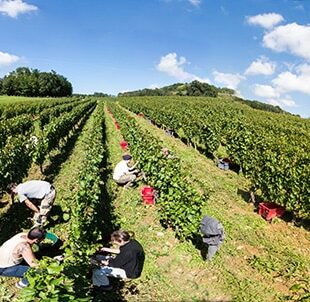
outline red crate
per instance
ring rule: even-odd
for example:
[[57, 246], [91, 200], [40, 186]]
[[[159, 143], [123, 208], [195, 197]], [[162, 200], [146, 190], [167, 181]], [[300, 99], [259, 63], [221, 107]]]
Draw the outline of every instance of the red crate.
[[260, 215], [268, 221], [272, 220], [275, 217], [282, 217], [285, 212], [285, 208], [274, 203], [270, 202], [271, 203], [265, 203], [265, 202], [259, 204], [259, 212], [258, 210], [259, 215]]
[[144, 204], [154, 205], [155, 203], [155, 191], [153, 187], [149, 186], [143, 186], [141, 190], [141, 196]]
[[127, 150], [128, 146], [128, 142], [124, 140], [120, 142], [120, 145], [123, 150]]

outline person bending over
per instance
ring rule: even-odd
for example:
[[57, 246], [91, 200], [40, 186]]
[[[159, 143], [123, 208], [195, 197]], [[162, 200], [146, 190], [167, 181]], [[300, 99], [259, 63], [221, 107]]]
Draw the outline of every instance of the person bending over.
[[11, 194], [12, 198], [17, 195], [21, 203], [25, 202], [26, 206], [30, 208], [35, 213], [33, 218], [35, 226], [43, 225], [46, 221], [47, 217], [50, 212], [56, 196], [56, 192], [54, 187], [48, 182], [40, 180], [31, 180], [20, 184], [12, 183], [8, 185], [7, 190], [8, 193]]
[[[38, 267], [38, 262], [32, 250], [33, 244], [42, 242], [46, 235], [46, 231], [39, 227], [34, 227], [27, 233], [22, 232], [14, 236], [10, 239], [3, 243], [0, 249], [0, 276], [12, 277], [16, 277], [23, 278], [15, 284], [19, 288], [23, 288], [28, 286], [28, 282], [24, 275], [31, 267]], [[23, 259], [28, 265], [22, 265]]]
[[104, 290], [105, 289], [111, 289], [108, 277], [112, 277], [124, 279], [134, 279], [140, 277], [143, 268], [145, 257], [144, 251], [142, 246], [137, 240], [133, 239], [128, 231], [119, 230], [113, 232], [111, 236], [111, 242], [117, 247], [113, 248], [102, 248], [101, 251], [116, 254], [116, 257], [101, 261], [102, 266], [93, 270], [92, 278], [92, 282], [95, 287], [99, 287]]

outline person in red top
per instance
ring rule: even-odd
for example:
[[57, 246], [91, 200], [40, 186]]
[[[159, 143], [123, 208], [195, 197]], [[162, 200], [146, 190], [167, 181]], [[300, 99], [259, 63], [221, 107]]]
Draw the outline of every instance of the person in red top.
[[136, 240], [132, 238], [128, 231], [119, 230], [112, 233], [111, 237], [111, 241], [117, 248], [102, 248], [101, 251], [116, 254], [116, 257], [106, 260], [101, 261], [102, 266], [93, 270], [92, 278], [92, 282], [94, 286], [99, 287], [104, 290], [105, 288], [106, 290], [111, 289], [109, 281], [108, 276], [124, 279], [134, 279], [139, 277], [143, 269], [144, 262], [145, 258], [145, 254], [143, 248], [140, 243]]

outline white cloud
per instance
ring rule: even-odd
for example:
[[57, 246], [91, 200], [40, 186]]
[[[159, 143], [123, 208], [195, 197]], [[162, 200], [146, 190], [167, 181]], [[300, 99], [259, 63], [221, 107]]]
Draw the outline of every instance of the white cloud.
[[156, 67], [159, 71], [166, 73], [181, 80], [185, 80], [189, 78], [191, 75], [183, 70], [183, 65], [187, 63], [185, 57], [179, 57], [179, 60], [176, 53], [169, 53], [168, 55], [162, 56], [159, 63]]
[[254, 87], [254, 94], [261, 97], [270, 98], [276, 98], [280, 97], [279, 91], [278, 93], [275, 89], [275, 88], [269, 85], [264, 85], [256, 84]]
[[19, 14], [26, 13], [32, 11], [36, 11], [38, 8], [36, 6], [29, 4], [26, 3], [21, 0], [0, 0], [0, 13], [7, 15], [11, 17], [16, 18]]
[[310, 64], [303, 64], [296, 67], [296, 69], [297, 73], [300, 74], [304, 76], [306, 76], [310, 75]]
[[20, 59], [18, 56], [13, 55], [6, 53], [0, 51], [0, 66], [4, 66], [9, 65], [13, 63], [14, 63]]
[[185, 57], [178, 57], [176, 53], [170, 53], [166, 55], [161, 57], [160, 61], [156, 67], [157, 70], [165, 73], [182, 81], [186, 81], [187, 80], [191, 81], [193, 80], [197, 80], [201, 82], [205, 82], [210, 83], [209, 79], [205, 78], [201, 78], [193, 74], [189, 73], [184, 70], [184, 65], [188, 63]]
[[271, 62], [265, 57], [261, 57], [259, 58], [253, 62], [251, 64], [247, 69], [245, 72], [245, 75], [261, 75], [259, 74], [266, 75], [270, 75], [274, 73], [276, 66], [277, 65], [273, 62]]
[[280, 14], [272, 13], [265, 13], [267, 14], [262, 14], [254, 16], [250, 16], [246, 17], [246, 20], [248, 24], [253, 25], [257, 25], [262, 27], [266, 29], [270, 29], [284, 20], [284, 19]]
[[281, 106], [288, 107], [295, 107], [297, 106], [294, 100], [293, 100], [289, 97], [285, 97], [287, 98], [271, 99], [267, 100], [267, 102], [275, 106], [278, 106], [283, 107]]
[[310, 25], [303, 26], [295, 23], [291, 23], [286, 25], [277, 27], [272, 31], [264, 35], [263, 42], [264, 46], [273, 50], [277, 52], [281, 52], [286, 51], [300, 57], [310, 60]]
[[219, 71], [214, 71], [213, 74], [215, 81], [219, 83], [224, 84], [226, 88], [236, 89], [238, 86], [241, 80], [245, 79], [246, 78], [238, 74], [225, 73], [217, 72]]
[[201, 2], [201, 0], [189, 0], [190, 3], [195, 6], [199, 6]]
[[[310, 67], [308, 66], [308, 70], [307, 71], [305, 66], [304, 67], [300, 67], [302, 68], [296, 71], [300, 73], [295, 74], [291, 72], [286, 72], [280, 73], [273, 81], [272, 79], [272, 83], [275, 87], [280, 93], [293, 92], [293, 91], [308, 94], [310, 95], [310, 73], [309, 71]], [[308, 72], [300, 72], [302, 71], [306, 71]]]

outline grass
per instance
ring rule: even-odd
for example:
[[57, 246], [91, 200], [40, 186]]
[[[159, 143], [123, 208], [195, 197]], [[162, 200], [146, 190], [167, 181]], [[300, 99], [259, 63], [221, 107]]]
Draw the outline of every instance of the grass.
[[[186, 242], [181, 243], [176, 239], [172, 230], [163, 228], [159, 222], [159, 216], [156, 207], [148, 206], [143, 206], [138, 189], [134, 189], [126, 190], [118, 187], [110, 180], [112, 189], [116, 194], [114, 200], [114, 205], [121, 227], [135, 232], [137, 240], [141, 242], [146, 252], [146, 260], [144, 270], [142, 276], [138, 280], [134, 281], [139, 293], [134, 295], [128, 291], [123, 293], [125, 297], [126, 301], [206, 301], [210, 298], [220, 301], [229, 300], [229, 296], [226, 296], [220, 283], [214, 283], [212, 287], [206, 288], [207, 279], [214, 280], [220, 278], [209, 273], [209, 269], [213, 267], [213, 263], [206, 263], [201, 260], [200, 253], [190, 243]], [[118, 143], [122, 140], [120, 132], [116, 130], [110, 116], [106, 116], [107, 136], [107, 143], [109, 150], [109, 164], [113, 167], [121, 159], [122, 151]]]
[[27, 101], [38, 101], [49, 100], [52, 98], [40, 97], [36, 98], [34, 97], [30, 97], [12, 96], [0, 95], [0, 105], [4, 104], [21, 103]]
[[[203, 261], [199, 252], [190, 242], [180, 242], [176, 239], [172, 230], [162, 228], [156, 206], [143, 206], [138, 189], [126, 190], [117, 186], [111, 178], [113, 169], [123, 153], [118, 143], [122, 140], [120, 131], [116, 130], [111, 117], [106, 114], [106, 130], [108, 161], [105, 170], [107, 174], [106, 187], [109, 194], [106, 202], [112, 202], [111, 208], [114, 209], [115, 220], [114, 225], [135, 232], [136, 238], [144, 247], [146, 254], [145, 266], [141, 277], [126, 284], [121, 290], [118, 300], [135, 301], [262, 301], [299, 301], [309, 293], [310, 236], [308, 231], [291, 223], [278, 219], [271, 225], [258, 216], [253, 205], [246, 202], [248, 186], [246, 179], [232, 171], [223, 171], [217, 168], [214, 162], [163, 131], [149, 124], [146, 120], [136, 117], [139, 124], [148, 129], [162, 140], [163, 147], [167, 147], [181, 158], [183, 170], [188, 173], [190, 182], [201, 190], [209, 189], [210, 197], [204, 209], [204, 213], [214, 216], [223, 223], [226, 234], [225, 242], [211, 263]], [[47, 227], [65, 241], [67, 222], [60, 219], [72, 204], [71, 195], [76, 189], [80, 163], [84, 160], [84, 147], [83, 138], [88, 135], [88, 130], [92, 122], [91, 117], [85, 125], [81, 134], [66, 152], [65, 160], [60, 161], [51, 169], [47, 169], [49, 175], [42, 175], [38, 169], [31, 169], [28, 179], [52, 177], [57, 193], [55, 208], [60, 209], [56, 224], [51, 224]], [[31, 214], [21, 207], [17, 213], [9, 201], [4, 199], [1, 210], [1, 241], [10, 235], [30, 223], [26, 219]], [[0, 283], [0, 301], [11, 301], [16, 291], [13, 285], [15, 280], [1, 278]], [[111, 296], [106, 295], [101, 301], [108, 301]]]
[[[223, 223], [226, 233], [226, 240], [211, 267], [207, 264], [196, 261], [203, 267], [208, 268], [208, 272], [217, 278], [216, 286], [209, 282], [205, 283], [207, 288], [212, 290], [220, 284], [225, 296], [237, 301], [279, 301], [292, 298], [301, 299], [304, 293], [310, 290], [309, 286], [298, 296], [291, 288], [296, 284], [301, 284], [306, 280], [310, 285], [310, 273], [308, 264], [310, 259], [310, 240], [309, 232], [301, 227], [297, 227], [292, 223], [278, 219], [271, 225], [258, 216], [253, 205], [246, 202], [245, 198], [248, 187], [248, 181], [233, 171], [225, 171], [218, 169], [215, 163], [188, 146], [154, 126], [149, 124], [145, 119], [136, 117], [140, 125], [148, 129], [163, 141], [163, 146], [168, 148], [181, 158], [183, 168], [190, 176], [191, 182], [200, 188], [205, 187], [210, 189], [210, 197], [203, 212], [215, 217]], [[217, 295], [211, 296], [212, 299], [217, 299]], [[215, 290], [216, 295], [221, 292]]]

